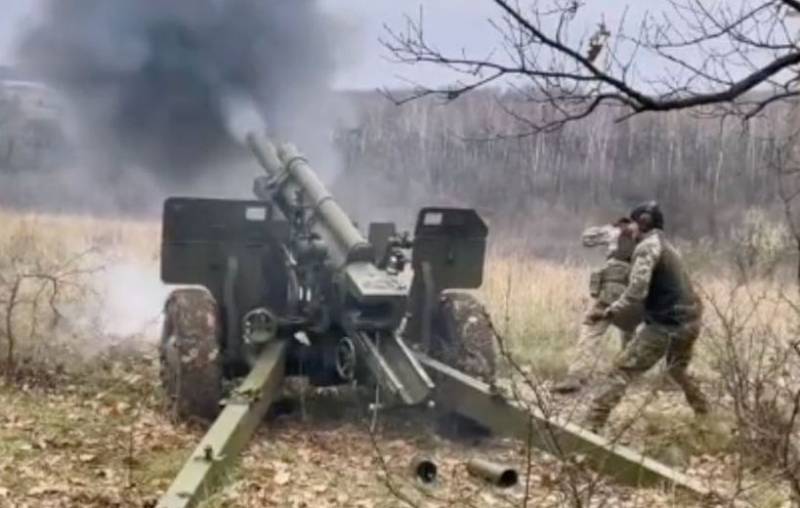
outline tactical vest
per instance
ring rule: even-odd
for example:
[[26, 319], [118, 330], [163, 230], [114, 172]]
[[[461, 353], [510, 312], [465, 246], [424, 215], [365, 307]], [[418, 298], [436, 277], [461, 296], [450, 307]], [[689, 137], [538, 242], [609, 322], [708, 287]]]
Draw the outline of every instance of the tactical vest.
[[628, 285], [631, 266], [630, 261], [636, 243], [629, 237], [616, 235], [610, 242], [606, 263], [602, 268], [591, 273], [590, 278], [590, 295], [601, 303], [609, 305], [618, 299], [623, 293]]
[[630, 263], [614, 258], [609, 258], [603, 268], [593, 271], [590, 275], [590, 284], [589, 291], [591, 296], [600, 302], [609, 305], [618, 299], [626, 289], [631, 267]]
[[699, 319], [702, 314], [702, 304], [695, 292], [688, 275], [685, 270], [680, 256], [671, 244], [664, 239], [660, 232], [655, 232], [659, 237], [662, 247], [660, 258], [653, 271], [647, 296], [645, 302], [645, 319], [654, 323], [672, 326], [683, 324]]

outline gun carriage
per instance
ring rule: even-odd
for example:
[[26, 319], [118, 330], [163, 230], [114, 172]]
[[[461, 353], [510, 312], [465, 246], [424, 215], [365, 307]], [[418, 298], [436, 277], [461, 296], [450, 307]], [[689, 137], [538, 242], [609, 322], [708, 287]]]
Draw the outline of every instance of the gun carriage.
[[261, 133], [249, 133], [245, 142], [266, 173], [254, 182], [254, 201], [170, 197], [164, 206], [160, 277], [168, 284], [181, 285], [168, 297], [160, 351], [162, 384], [178, 417], [215, 420], [158, 505], [165, 508], [194, 505], [212, 488], [221, 471], [238, 455], [274, 400], [286, 376], [304, 376], [317, 387], [355, 383], [377, 388], [388, 403], [433, 409], [438, 414], [457, 414], [492, 432], [513, 436], [556, 455], [585, 454], [589, 465], [628, 483], [649, 484], [665, 481], [698, 493], [704, 490], [689, 479], [626, 448], [614, 445], [569, 423], [560, 423], [506, 400], [494, 390], [496, 336], [488, 313], [468, 291], [481, 286], [488, 228], [473, 209], [430, 207], [419, 211], [413, 235], [400, 234], [393, 223], [372, 223], [366, 238], [343, 211], [296, 148], [288, 143], [277, 146]]

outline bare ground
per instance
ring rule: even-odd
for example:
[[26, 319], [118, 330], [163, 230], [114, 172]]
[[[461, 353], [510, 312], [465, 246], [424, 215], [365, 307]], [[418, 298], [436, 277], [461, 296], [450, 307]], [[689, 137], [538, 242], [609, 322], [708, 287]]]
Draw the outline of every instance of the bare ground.
[[[155, 356], [146, 352], [128, 352], [122, 357], [97, 359], [95, 371], [78, 378], [67, 376], [32, 379], [28, 386], [0, 387], [0, 492], [0, 507], [132, 507], [153, 506], [203, 433], [203, 427], [172, 423], [157, 384]], [[422, 415], [405, 411], [379, 413], [377, 431], [373, 435], [354, 398], [346, 393], [308, 394], [301, 412], [274, 418], [264, 425], [220, 491], [203, 505], [208, 508], [272, 506], [281, 507], [521, 506], [526, 490], [524, 482], [510, 489], [499, 489], [470, 477], [464, 464], [473, 455], [510, 464], [526, 472], [526, 450], [518, 443], [497, 439], [478, 443], [440, 438]], [[548, 456], [533, 453], [528, 488], [529, 506], [567, 506], [563, 465]], [[618, 506], [701, 506], [659, 490], [638, 490], [600, 483], [595, 497]], [[439, 466], [438, 482], [430, 486], [417, 483], [409, 472], [410, 459], [421, 454], [433, 457]], [[725, 475], [725, 457], [708, 453], [693, 459], [693, 469], [708, 472], [711, 462], [720, 477]], [[651, 444], [668, 434], [656, 426]], [[680, 437], [680, 425], [669, 430]]]

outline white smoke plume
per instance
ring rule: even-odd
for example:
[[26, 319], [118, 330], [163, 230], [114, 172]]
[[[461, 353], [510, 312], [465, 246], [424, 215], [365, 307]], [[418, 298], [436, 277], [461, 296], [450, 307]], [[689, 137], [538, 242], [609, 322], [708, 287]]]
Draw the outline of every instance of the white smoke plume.
[[152, 339], [157, 335], [158, 326], [161, 324], [163, 303], [166, 301], [170, 288], [163, 284], [159, 280], [157, 267], [131, 263], [110, 266], [96, 282], [96, 288], [103, 298], [103, 305], [99, 310], [98, 323], [100, 331], [104, 336], [125, 338], [142, 334]]

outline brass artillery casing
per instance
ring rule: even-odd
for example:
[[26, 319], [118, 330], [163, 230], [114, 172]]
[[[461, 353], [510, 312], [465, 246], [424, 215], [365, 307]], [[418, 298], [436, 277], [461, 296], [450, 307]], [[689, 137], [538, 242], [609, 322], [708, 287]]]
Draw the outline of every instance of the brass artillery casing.
[[518, 473], [514, 468], [501, 464], [494, 463], [483, 459], [471, 459], [467, 464], [467, 469], [469, 473], [492, 483], [503, 488], [515, 486], [518, 481]]
[[436, 480], [438, 472], [438, 468], [432, 458], [425, 456], [415, 456], [411, 463], [411, 471], [414, 476], [424, 483], [430, 483]]

